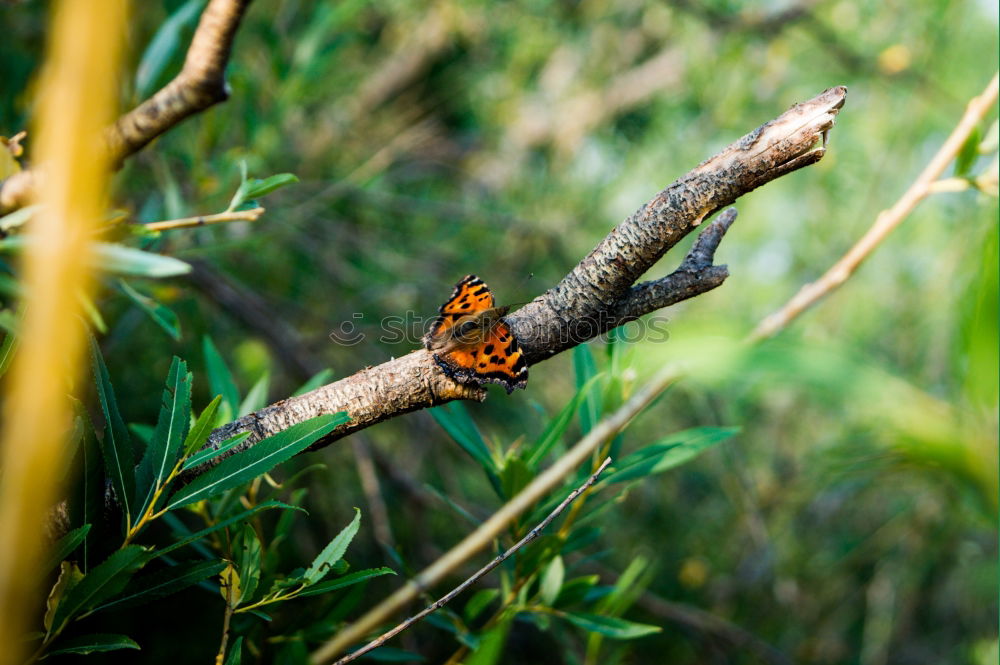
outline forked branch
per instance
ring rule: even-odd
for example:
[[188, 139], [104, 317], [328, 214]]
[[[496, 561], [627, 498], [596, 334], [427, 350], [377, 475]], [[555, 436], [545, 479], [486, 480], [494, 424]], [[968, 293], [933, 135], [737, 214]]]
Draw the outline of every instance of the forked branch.
[[[662, 279], [633, 286], [635, 282], [669, 250], [707, 218], [742, 195], [781, 176], [820, 160], [826, 152], [826, 138], [846, 97], [846, 89], [838, 86], [794, 107], [723, 150], [665, 189], [614, 229], [561, 282], [507, 318], [530, 365], [536, 363], [659, 308], [705, 292], [721, 284], [728, 274], [725, 267], [713, 265], [714, 251], [735, 217], [735, 212], [725, 214], [707, 228], [676, 271]], [[251, 437], [226, 453], [230, 455], [255, 445], [257, 441], [299, 422], [323, 414], [347, 411], [352, 420], [317, 443], [317, 448], [388, 418], [456, 399], [485, 399], [484, 389], [452, 382], [438, 367], [429, 353], [421, 349], [302, 395], [283, 400], [216, 430], [207, 444], [214, 447], [237, 432], [251, 431]]]

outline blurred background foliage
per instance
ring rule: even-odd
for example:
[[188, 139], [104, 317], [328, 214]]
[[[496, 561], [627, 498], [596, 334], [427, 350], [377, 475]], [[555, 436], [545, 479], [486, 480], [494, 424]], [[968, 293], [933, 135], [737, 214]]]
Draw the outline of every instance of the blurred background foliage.
[[[795, 1], [454, 2], [257, 0], [240, 28], [229, 70], [230, 100], [186, 122], [128, 161], [115, 180], [114, 204], [144, 222], [224, 210], [239, 182], [241, 160], [256, 177], [291, 171], [302, 181], [268, 197], [261, 221], [162, 234], [145, 245], [194, 264], [190, 277], [132, 283], [177, 313], [182, 335], [174, 341], [109, 280], [98, 302], [109, 329], [100, 342], [129, 420], [155, 423], [158, 394], [174, 353], [204, 377], [203, 335], [211, 334], [244, 394], [267, 373], [269, 402], [281, 399], [326, 366], [338, 378], [414, 349], [418, 342], [379, 339], [384, 316], [430, 317], [461, 275], [477, 272], [505, 302], [524, 302], [554, 284], [617, 222], [707, 156], [790, 106], [835, 84], [850, 91], [824, 160], [739, 200], [740, 217], [718, 252], [732, 275], [720, 289], [656, 315], [672, 336], [657, 344], [631, 326], [618, 387], [622, 394], [660, 363], [728, 345], [832, 263], [910, 183], [993, 73], [998, 57], [996, 4], [985, 0]], [[997, 655], [997, 201], [972, 190], [925, 201], [846, 286], [774, 341], [682, 382], [642, 416], [622, 439], [624, 451], [694, 426], [739, 426], [742, 432], [682, 469], [636, 486], [599, 520], [600, 540], [568, 567], [611, 584], [638, 556], [648, 561], [647, 590], [629, 616], [665, 630], [631, 643], [630, 663], [753, 663], [759, 656], [670, 616], [699, 608], [729, 620], [802, 663], [989, 663]], [[355, 504], [374, 516], [359, 479], [358, 450], [374, 465], [388, 511], [381, 532], [416, 570], [465, 534], [442, 495], [482, 518], [497, 505], [480, 471], [427, 412], [393, 420], [293, 463], [327, 465], [311, 475], [310, 519], [298, 521], [291, 560], [307, 560], [352, 517]], [[122, 104], [132, 106], [178, 70], [202, 1], [135, 2], [129, 41], [134, 75], [123, 83]], [[486, 437], [502, 447], [536, 435], [574, 392], [572, 353], [532, 368], [528, 391], [466, 407]], [[7, 93], [0, 102], [0, 133], [10, 136], [28, 125], [48, 3], [27, 0], [0, 5], [7, 45], [0, 53]], [[144, 644], [143, 662], [187, 661], [216, 644], [219, 609], [207, 603], [126, 631]], [[524, 628], [511, 633], [507, 662], [578, 662], [584, 643], [553, 650], [552, 637]], [[455, 650], [453, 636], [425, 623], [400, 640], [433, 660]], [[393, 565], [367, 519], [351, 548], [370, 566]], [[367, 337], [354, 347], [333, 343], [327, 335], [350, 321]], [[373, 580], [368, 596], [375, 600], [399, 581]], [[195, 405], [208, 403], [207, 381], [195, 381]], [[679, 247], [654, 272], [669, 273], [682, 254]], [[594, 342], [598, 369], [606, 369], [602, 342]]]

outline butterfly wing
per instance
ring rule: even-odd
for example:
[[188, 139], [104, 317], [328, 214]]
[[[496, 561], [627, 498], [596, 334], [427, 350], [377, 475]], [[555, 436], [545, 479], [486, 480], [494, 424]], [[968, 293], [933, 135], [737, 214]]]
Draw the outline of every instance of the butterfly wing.
[[507, 324], [501, 320], [493, 326], [480, 344], [456, 349], [433, 357], [449, 377], [461, 383], [480, 383], [487, 382], [502, 385], [509, 395], [515, 388], [525, 388], [528, 377], [528, 369], [522, 353], [512, 332]]
[[439, 315], [432, 324], [425, 338], [425, 346], [431, 347], [428, 340], [442, 338], [458, 319], [466, 315], [492, 308], [494, 304], [494, 298], [488, 286], [475, 275], [470, 274], [466, 276], [456, 284], [450, 297], [439, 309]]

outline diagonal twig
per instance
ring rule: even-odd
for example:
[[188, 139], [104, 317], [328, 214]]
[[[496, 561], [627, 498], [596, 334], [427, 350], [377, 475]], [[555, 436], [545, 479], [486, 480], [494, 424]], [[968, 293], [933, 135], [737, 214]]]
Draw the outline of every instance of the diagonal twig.
[[920, 202], [935, 191], [934, 184], [946, 168], [955, 158], [967, 138], [998, 97], [998, 75], [995, 75], [982, 94], [970, 100], [964, 115], [942, 146], [913, 183], [896, 203], [889, 209], [880, 213], [871, 227], [846, 253], [817, 280], [802, 287], [799, 292], [782, 307], [762, 321], [750, 335], [750, 341], [755, 342], [774, 336], [807, 309], [844, 283], [891, 232], [900, 225]]
[[[610, 456], [600, 466], [583, 484], [572, 492], [543, 520], [519, 541], [449, 592], [417, 614], [405, 620], [359, 649], [338, 660], [334, 665], [344, 665], [381, 646], [390, 639], [445, 605], [502, 563], [513, 554], [537, 538], [546, 527], [572, 502], [596, 482], [598, 478], [611, 462]], [[321, 662], [327, 656], [319, 650], [313, 657], [313, 662]]]

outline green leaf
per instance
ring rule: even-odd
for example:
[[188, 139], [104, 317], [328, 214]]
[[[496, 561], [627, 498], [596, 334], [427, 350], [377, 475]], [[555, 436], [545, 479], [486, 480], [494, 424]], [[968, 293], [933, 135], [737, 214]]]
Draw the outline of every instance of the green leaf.
[[534, 474], [525, 461], [519, 457], [514, 456], [508, 458], [505, 462], [500, 475], [500, 479], [504, 498], [510, 499], [517, 494], [533, 480]]
[[247, 179], [244, 162], [242, 166], [242, 182], [231, 200], [227, 210], [232, 211], [281, 187], [298, 182], [298, 178], [294, 174], [288, 173], [276, 174], [263, 180], [257, 179]]
[[555, 604], [561, 607], [568, 606], [582, 602], [586, 599], [591, 590], [598, 584], [600, 580], [598, 575], [590, 575], [575, 578], [564, 583], [556, 600]]
[[230, 647], [227, 656], [223, 665], [241, 665], [241, 657], [243, 640], [243, 636], [241, 636], [236, 638]]
[[227, 564], [222, 561], [197, 561], [182, 563], [148, 575], [138, 576], [131, 581], [119, 596], [97, 608], [101, 610], [111, 607], [122, 608], [137, 606], [175, 593], [192, 586], [203, 580], [218, 574]]
[[687, 462], [700, 454], [705, 450], [729, 438], [739, 431], [738, 427], [723, 428], [717, 427], [698, 427], [678, 432], [639, 450], [624, 458], [600, 483], [605, 484], [620, 483], [663, 472]]
[[74, 618], [81, 612], [96, 606], [120, 592], [134, 573], [145, 563], [146, 549], [137, 545], [129, 545], [111, 554], [106, 560], [86, 574], [67, 594], [59, 604], [52, 621], [52, 632], [58, 632], [64, 624]]
[[[222, 395], [217, 395], [200, 414], [194, 426], [190, 429], [182, 447], [182, 455], [186, 457], [190, 455], [203, 446], [214, 428], [215, 416], [222, 399]], [[184, 468], [189, 467], [185, 463]]]
[[185, 274], [191, 271], [190, 265], [178, 259], [137, 249], [114, 243], [95, 243], [93, 247], [92, 262], [94, 267], [111, 273], [159, 278]]
[[137, 481], [139, 494], [136, 503], [141, 507], [136, 515], [143, 515], [150, 503], [156, 490], [164, 483], [180, 456], [181, 447], [188, 432], [191, 415], [191, 398], [192, 376], [187, 370], [187, 364], [174, 355], [169, 371], [165, 388], [162, 395], [160, 412], [155, 432], [139, 467]]
[[69, 532], [55, 543], [51, 549], [48, 562], [42, 568], [43, 574], [46, 574], [55, 568], [75, 550], [85, 539], [91, 528], [91, 524], [84, 524], [84, 525]]
[[188, 0], [170, 15], [162, 24], [144, 51], [136, 71], [135, 81], [136, 95], [141, 99], [145, 99], [160, 86], [165, 70], [175, 61], [181, 45], [187, 41], [184, 37], [186, 32], [192, 27], [200, 14], [206, 0]]
[[962, 146], [955, 160], [955, 175], [958, 177], [964, 177], [968, 175], [971, 168], [977, 159], [981, 140], [981, 134], [978, 126], [969, 134]]
[[513, 620], [505, 617], [498, 624], [482, 635], [478, 648], [463, 661], [463, 665], [496, 665], [504, 651], [504, 646]]
[[223, 401], [229, 408], [227, 420], [237, 413], [239, 404], [239, 394], [230, 369], [220, 354], [210, 337], [206, 335], [203, 339], [203, 352], [207, 370], [211, 394], [222, 395]]
[[319, 583], [309, 587], [296, 595], [299, 597], [317, 595], [344, 588], [363, 582], [375, 577], [386, 575], [396, 575], [395, 571], [386, 567], [362, 570], [325, 582]]
[[247, 199], [256, 199], [264, 196], [282, 187], [299, 182], [298, 177], [291, 173], [282, 173], [270, 176], [262, 180], [255, 180], [253, 184], [249, 189], [247, 193]]
[[127, 636], [118, 634], [92, 634], [70, 638], [57, 642], [52, 649], [47, 652], [47, 656], [63, 654], [87, 654], [99, 652], [105, 652], [123, 649], [140, 649], [139, 645]]
[[331, 566], [341, 559], [359, 529], [361, 516], [360, 510], [355, 508], [356, 513], [353, 519], [315, 558], [304, 574], [304, 578], [307, 585], [311, 585], [320, 581], [328, 572]]
[[227, 458], [173, 495], [167, 507], [171, 509], [211, 497], [242, 484], [266, 472], [300, 452], [338, 426], [350, 420], [345, 412], [329, 414], [307, 420], [265, 439], [248, 449]]
[[334, 375], [334, 371], [328, 368], [322, 370], [317, 373], [295, 391], [292, 395], [293, 396], [304, 394], [329, 383]]
[[261, 571], [261, 545], [256, 532], [250, 523], [243, 525], [235, 554], [235, 563], [239, 575], [241, 587], [241, 601], [250, 601], [258, 585]]
[[548, 606], [552, 606], [558, 597], [564, 582], [565, 576], [565, 569], [562, 557], [557, 555], [547, 567], [542, 577], [539, 592], [541, 602]]
[[563, 408], [557, 416], [549, 421], [541, 437], [533, 444], [526, 449], [527, 454], [526, 459], [528, 466], [534, 469], [544, 458], [565, 433], [569, 426], [573, 415], [580, 406], [583, 399], [589, 395], [595, 383], [601, 376], [597, 375], [587, 380], [576, 392], [573, 398]]
[[237, 414], [238, 418], [249, 414], [262, 408], [267, 405], [267, 397], [270, 379], [270, 373], [266, 370], [247, 394], [245, 398], [239, 407]]
[[477, 616], [491, 603], [499, 596], [499, 589], [490, 588], [488, 589], [482, 589], [476, 592], [464, 606], [463, 614], [467, 622], [474, 621]]
[[251, 435], [251, 431], [245, 431], [237, 434], [219, 444], [218, 448], [206, 448], [201, 450], [188, 458], [183, 465], [181, 469], [185, 470], [196, 467], [207, 461], [223, 454], [243, 442]]
[[449, 435], [458, 444], [491, 475], [495, 477], [499, 471], [489, 449], [464, 406], [459, 402], [452, 402], [430, 410], [430, 414]]
[[90, 342], [93, 366], [98, 395], [105, 421], [104, 435], [100, 440], [101, 453], [105, 463], [106, 475], [110, 480], [126, 518], [126, 525], [131, 525], [133, 515], [131, 502], [135, 494], [134, 458], [128, 431], [120, 414], [114, 392], [105, 363], [95, 340], [91, 337]]
[[578, 612], [560, 612], [559, 615], [571, 623], [585, 630], [603, 635], [612, 639], [626, 640], [633, 639], [661, 632], [662, 628], [654, 625], [637, 623], [618, 618]]
[[180, 323], [178, 317], [171, 309], [152, 298], [137, 291], [124, 280], [119, 280], [118, 285], [120, 290], [137, 305], [175, 341], [179, 341], [181, 337]]
[[0, 348], [0, 377], [5, 374], [9, 367], [17, 349], [18, 341], [17, 336], [11, 333], [7, 333]]
[[297, 510], [305, 512], [302, 508], [290, 505], [274, 500], [268, 500], [243, 512], [220, 521], [199, 531], [189, 534], [165, 548], [152, 552], [149, 558], [153, 559], [174, 551], [199, 540], [212, 533], [235, 523], [239, 523], [248, 519], [255, 514], [264, 510], [275, 509]]
[[[592, 381], [597, 375], [595, 360], [588, 344], [581, 344], [573, 348], [573, 360], [576, 384], [578, 392], [588, 385], [592, 385]], [[587, 434], [600, 418], [600, 402], [597, 390], [593, 386], [584, 392], [584, 396], [579, 409], [579, 420], [582, 433]]]

